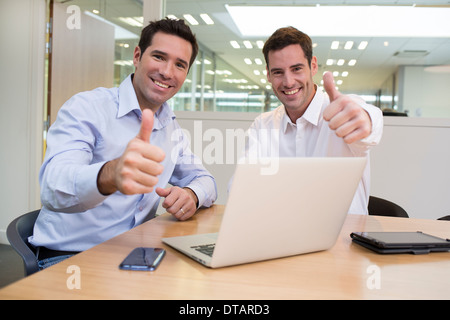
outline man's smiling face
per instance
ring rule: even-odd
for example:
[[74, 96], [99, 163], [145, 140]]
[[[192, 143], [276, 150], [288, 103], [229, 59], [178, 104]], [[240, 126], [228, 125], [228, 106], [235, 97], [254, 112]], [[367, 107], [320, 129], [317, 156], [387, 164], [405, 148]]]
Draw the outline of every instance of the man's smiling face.
[[268, 57], [267, 76], [275, 94], [285, 107], [288, 114], [294, 122], [298, 118], [304, 113], [315, 94], [315, 86], [313, 81], [313, 77], [318, 70], [316, 57], [312, 57], [311, 68], [300, 45], [294, 44], [279, 50], [269, 52]]
[[142, 53], [139, 47], [136, 47], [133, 61], [136, 69], [133, 80], [133, 84], [141, 109], [145, 108], [149, 108], [156, 112], [159, 107], [166, 101], [173, 97], [179, 90], [183, 84], [189, 71], [189, 63], [192, 53], [192, 45], [187, 41], [177, 36], [168, 34], [161, 32], [157, 32], [153, 37], [151, 45]]

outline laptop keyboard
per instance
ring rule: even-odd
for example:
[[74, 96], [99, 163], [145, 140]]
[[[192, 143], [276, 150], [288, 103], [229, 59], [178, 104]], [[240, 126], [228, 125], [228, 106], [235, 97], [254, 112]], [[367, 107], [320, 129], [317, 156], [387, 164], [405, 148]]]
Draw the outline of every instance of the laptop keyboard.
[[193, 246], [191, 248], [195, 249], [195, 250], [207, 255], [211, 257], [212, 257], [213, 252], [215, 247], [215, 243], [211, 243], [213, 244], [209, 244]]

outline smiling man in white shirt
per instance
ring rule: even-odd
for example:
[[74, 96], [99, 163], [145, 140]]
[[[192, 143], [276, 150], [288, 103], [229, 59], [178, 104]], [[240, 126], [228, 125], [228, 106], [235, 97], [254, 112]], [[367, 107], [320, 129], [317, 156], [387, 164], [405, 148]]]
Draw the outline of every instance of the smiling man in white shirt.
[[[328, 71], [323, 77], [326, 94], [319, 89], [313, 81], [313, 76], [318, 72], [318, 65], [317, 58], [312, 55], [312, 43], [309, 36], [292, 27], [278, 29], [266, 42], [263, 49], [266, 62], [268, 80], [272, 85], [273, 91], [283, 105], [270, 112], [264, 113], [255, 119], [249, 130], [249, 141], [246, 147], [246, 156], [271, 157], [369, 157], [369, 148], [378, 144], [382, 136], [383, 122], [382, 112], [379, 108], [365, 103], [361, 98], [351, 95], [344, 95], [336, 90], [333, 77]], [[370, 165], [369, 160], [348, 213], [367, 214], [367, 206], [370, 193]]]

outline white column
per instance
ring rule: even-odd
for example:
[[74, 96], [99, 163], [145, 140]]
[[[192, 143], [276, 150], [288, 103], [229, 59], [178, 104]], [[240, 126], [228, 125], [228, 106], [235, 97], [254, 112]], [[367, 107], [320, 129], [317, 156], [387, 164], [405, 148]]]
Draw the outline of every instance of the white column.
[[150, 21], [159, 20], [163, 18], [165, 14], [165, 0], [143, 0], [143, 6], [144, 28]]

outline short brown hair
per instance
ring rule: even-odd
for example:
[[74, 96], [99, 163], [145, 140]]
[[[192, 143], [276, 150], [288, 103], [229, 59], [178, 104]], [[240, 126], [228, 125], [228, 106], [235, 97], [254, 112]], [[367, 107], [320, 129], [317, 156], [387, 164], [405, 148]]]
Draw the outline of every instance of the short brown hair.
[[267, 67], [269, 64], [268, 57], [269, 51], [275, 51], [280, 50], [290, 45], [296, 44], [300, 45], [304, 53], [305, 57], [308, 61], [310, 67], [311, 67], [312, 55], [312, 42], [310, 37], [306, 34], [300, 31], [293, 27], [285, 27], [277, 30], [273, 33], [265, 43], [263, 48], [263, 52]]
[[142, 30], [140, 40], [138, 45], [142, 53], [152, 44], [152, 40], [154, 35], [158, 32], [162, 32], [168, 34], [177, 36], [191, 43], [192, 47], [192, 53], [189, 65], [189, 69], [192, 66], [198, 53], [198, 46], [197, 41], [195, 36], [192, 32], [189, 26], [185, 24], [184, 20], [180, 19], [178, 20], [166, 18], [164, 19], [150, 22], [146, 27]]

